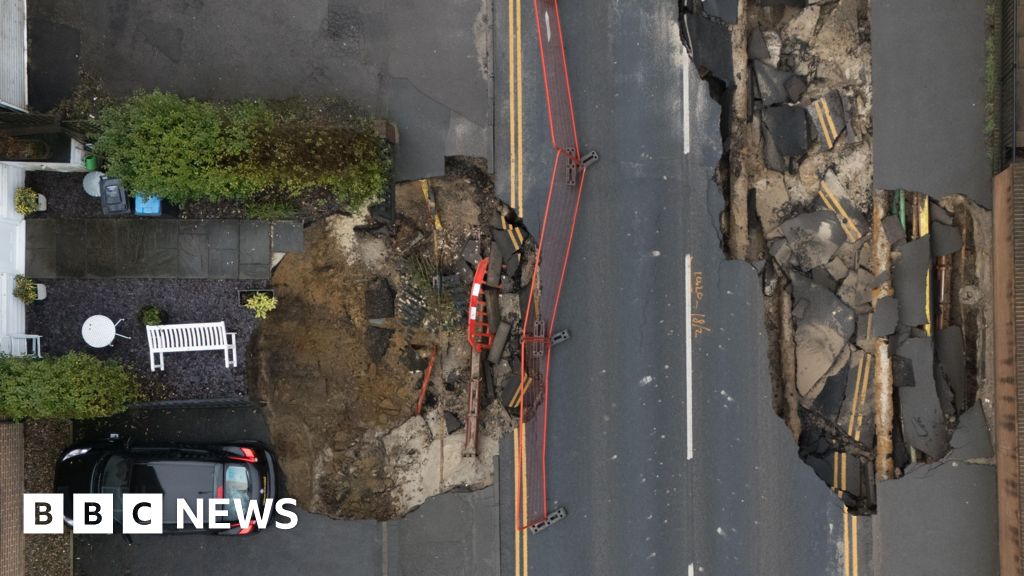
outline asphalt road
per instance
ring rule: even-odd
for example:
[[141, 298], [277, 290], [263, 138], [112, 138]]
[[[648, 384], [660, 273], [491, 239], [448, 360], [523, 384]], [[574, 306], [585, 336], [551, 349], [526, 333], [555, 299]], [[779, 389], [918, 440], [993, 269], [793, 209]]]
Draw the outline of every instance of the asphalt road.
[[[514, 546], [512, 481], [504, 483], [503, 573], [564, 574], [787, 574], [866, 574], [869, 570], [870, 523], [862, 519], [847, 523], [839, 502], [797, 457], [796, 444], [780, 419], [773, 415], [759, 279], [750, 265], [724, 261], [717, 224], [724, 202], [712, 175], [721, 153], [717, 104], [712, 102], [679, 42], [676, 2], [630, 1], [604, 3], [564, 0], [559, 3], [581, 150], [597, 150], [602, 158], [588, 173], [555, 330], [568, 328], [574, 337], [553, 351], [547, 447], [549, 507], [567, 506], [569, 518]], [[508, 61], [508, 0], [496, 2], [495, 84], [496, 106], [496, 169], [499, 193], [514, 194], [501, 183], [515, 159], [524, 161], [524, 193], [519, 208], [529, 229], [537, 234], [551, 154], [539, 77], [527, 70], [538, 65], [532, 2], [523, 2], [521, 31], [511, 44], [514, 54], [522, 41], [523, 149], [509, 144], [509, 117]], [[686, 363], [685, 258], [692, 255], [692, 311], [710, 330], [691, 333], [692, 364]], [[686, 400], [688, 370], [693, 401], [688, 412]], [[509, 454], [502, 470], [512, 469]]]

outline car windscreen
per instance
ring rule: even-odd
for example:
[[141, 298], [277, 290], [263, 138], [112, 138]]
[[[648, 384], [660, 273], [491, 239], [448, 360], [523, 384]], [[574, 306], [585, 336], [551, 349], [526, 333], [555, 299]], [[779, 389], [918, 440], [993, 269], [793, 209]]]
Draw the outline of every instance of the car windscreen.
[[193, 509], [198, 499], [204, 501], [216, 495], [218, 466], [212, 463], [204, 462], [172, 461], [173, 462], [137, 462], [132, 465], [130, 483], [132, 493], [163, 493], [165, 521], [173, 521], [175, 514], [166, 512], [176, 510], [177, 499], [185, 499]]
[[122, 496], [128, 486], [129, 478], [129, 461], [120, 455], [114, 454], [109, 457], [104, 464], [102, 470], [99, 480], [99, 492], [113, 494], [113, 499], [115, 508], [114, 512], [115, 518], [120, 518], [122, 511]]
[[[225, 469], [224, 492], [224, 497], [233, 501], [236, 500], [238, 505], [243, 511], [247, 508], [250, 498], [250, 491], [251, 489], [248, 468], [241, 465], [227, 465]], [[235, 508], [235, 502], [231, 503], [229, 516], [232, 520], [236, 519]]]

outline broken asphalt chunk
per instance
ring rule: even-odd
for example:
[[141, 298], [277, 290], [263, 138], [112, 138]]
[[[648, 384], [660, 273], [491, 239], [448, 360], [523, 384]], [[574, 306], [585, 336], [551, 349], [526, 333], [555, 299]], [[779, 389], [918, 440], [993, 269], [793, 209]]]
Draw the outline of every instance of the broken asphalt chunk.
[[808, 86], [804, 76], [796, 74], [793, 74], [783, 82], [789, 102], [794, 103], [799, 102], [806, 91]]
[[951, 326], [940, 330], [936, 334], [936, 350], [938, 363], [941, 369], [940, 373], [946, 382], [953, 395], [953, 403], [957, 413], [963, 412], [967, 406], [966, 386], [967, 382], [966, 369], [966, 357], [964, 349], [963, 334], [960, 326]]
[[444, 413], [446, 429], [448, 434], [452, 434], [463, 428], [463, 424], [457, 415], [449, 411], [445, 411]]
[[876, 304], [871, 323], [872, 327], [871, 336], [875, 338], [882, 338], [887, 337], [895, 332], [898, 320], [898, 302], [896, 298], [887, 296], [879, 299]]
[[747, 54], [750, 59], [762, 62], [770, 65], [771, 57], [764, 34], [759, 27], [755, 27], [751, 32], [748, 38]]
[[717, 18], [729, 24], [736, 24], [738, 17], [738, 0], [703, 0], [703, 5], [704, 9], [708, 14]]
[[797, 387], [802, 396], [808, 394], [823, 377], [830, 371], [852, 335], [855, 327], [854, 313], [833, 294], [800, 274], [793, 274], [793, 285], [794, 311], [800, 306], [805, 306], [801, 317], [795, 322], [796, 326], [794, 337], [796, 347], [797, 373]]
[[893, 266], [893, 285], [895, 294], [899, 301], [900, 322], [908, 326], [919, 326], [924, 324], [929, 320], [926, 311], [926, 276], [931, 262], [930, 245], [930, 239], [926, 236], [914, 240], [905, 244], [898, 249], [901, 257]]
[[868, 225], [863, 216], [851, 200], [845, 188], [832, 170], [827, 170], [818, 190], [819, 198], [826, 208], [834, 213], [844, 232], [848, 242], [855, 242], [861, 239], [868, 230]]
[[[835, 215], [827, 211], [816, 211], [799, 215], [783, 222], [780, 226], [795, 259], [796, 266], [806, 271], [825, 265], [837, 251], [841, 243], [845, 242], [845, 235]], [[785, 266], [789, 262], [779, 262]]]
[[783, 157], [802, 157], [806, 152], [808, 147], [807, 126], [807, 118], [802, 108], [798, 106], [781, 105], [770, 107], [762, 110], [762, 125]]
[[907, 242], [906, 233], [897, 215], [889, 215], [882, 220], [882, 229], [888, 241], [891, 245], [894, 250]]
[[962, 238], [959, 228], [933, 221], [929, 233], [931, 240], [932, 255], [937, 258], [943, 256], [949, 255], [959, 251], [962, 246]]
[[819, 142], [823, 151], [831, 150], [835, 145], [838, 138], [845, 128], [843, 104], [838, 92], [833, 91], [814, 101], [807, 108], [807, 112], [811, 117], [819, 137]]
[[694, 63], [701, 69], [709, 73], [730, 87], [734, 85], [732, 62], [732, 50], [731, 37], [728, 29], [722, 24], [703, 15], [688, 13], [683, 16], [686, 40], [691, 50]]
[[933, 346], [930, 338], [909, 338], [898, 348], [897, 355], [910, 360], [913, 368], [914, 386], [899, 386], [900, 410], [904, 437], [908, 444], [930, 456], [937, 459], [945, 455], [949, 448], [949, 440], [946, 428], [946, 420], [941, 406], [934, 376], [934, 365]]
[[757, 81], [757, 86], [761, 99], [765, 106], [772, 106], [786, 102], [788, 95], [785, 87], [785, 83], [793, 74], [789, 72], [782, 71], [774, 67], [755, 60], [753, 67]]
[[958, 460], [962, 461], [974, 459], [988, 459], [994, 456], [993, 448], [991, 442], [988, 425], [980, 404], [976, 404], [971, 408], [961, 415], [957, 427], [954, 432], [950, 443], [951, 449], [945, 460]]

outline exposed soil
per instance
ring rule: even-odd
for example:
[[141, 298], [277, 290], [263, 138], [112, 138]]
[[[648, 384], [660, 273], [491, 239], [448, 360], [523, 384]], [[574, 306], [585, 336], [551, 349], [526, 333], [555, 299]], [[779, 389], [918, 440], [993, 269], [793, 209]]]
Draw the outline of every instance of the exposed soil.
[[[27, 421], [24, 426], [25, 456], [25, 493], [48, 493], [53, 491], [54, 481], [54, 466], [63, 449], [72, 442], [72, 429], [70, 421]], [[53, 576], [70, 576], [72, 572], [72, 536], [68, 531], [59, 535], [25, 535], [25, 548], [26, 574]]]
[[[470, 349], [465, 337], [464, 319], [457, 307], [468, 291], [460, 252], [467, 238], [480, 233], [481, 205], [495, 205], [489, 181], [478, 165], [462, 161], [450, 163], [448, 176], [428, 181], [443, 230], [434, 231], [434, 218], [419, 181], [399, 184], [395, 194], [396, 218], [394, 226], [369, 226], [365, 216], [333, 215], [307, 228], [305, 253], [287, 255], [274, 271], [272, 285], [280, 302], [277, 310], [262, 324], [255, 342], [249, 376], [253, 395], [263, 403], [289, 492], [306, 509], [337, 517], [387, 519], [405, 514], [430, 496], [458, 486], [477, 488], [491, 484], [498, 439], [507, 427], [507, 416], [496, 406], [483, 410], [479, 457], [462, 457], [464, 431], [448, 434], [443, 413], [450, 410], [464, 420]], [[419, 417], [414, 415], [425, 366], [435, 345], [438, 349], [425, 411]], [[454, 280], [452, 289], [437, 291], [430, 286], [435, 273]]]

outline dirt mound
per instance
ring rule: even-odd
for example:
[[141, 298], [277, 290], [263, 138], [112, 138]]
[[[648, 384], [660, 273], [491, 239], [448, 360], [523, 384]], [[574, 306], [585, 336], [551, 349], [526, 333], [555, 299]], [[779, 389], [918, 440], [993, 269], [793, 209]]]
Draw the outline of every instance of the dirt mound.
[[[272, 436], [286, 479], [287, 491], [307, 510], [337, 517], [388, 519], [403, 515], [430, 496], [455, 487], [481, 488], [493, 482], [493, 457], [510, 419], [498, 405], [482, 406], [477, 458], [462, 456], [465, 432], [449, 428], [465, 422], [470, 349], [465, 337], [465, 318], [456, 305], [469, 296], [461, 250], [468, 238], [480, 236], [482, 214], [493, 215], [496, 202], [486, 181], [469, 166], [436, 180], [400, 184], [397, 189], [395, 225], [369, 228], [365, 216], [332, 216], [305, 229], [305, 254], [288, 254], [273, 272], [272, 283], [280, 304], [262, 324], [253, 344], [250, 379], [253, 394], [263, 402]], [[427, 406], [421, 416], [413, 416], [427, 360], [435, 346], [438, 351], [433, 368]], [[443, 278], [444, 294], [432, 282]]]

